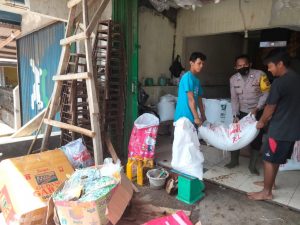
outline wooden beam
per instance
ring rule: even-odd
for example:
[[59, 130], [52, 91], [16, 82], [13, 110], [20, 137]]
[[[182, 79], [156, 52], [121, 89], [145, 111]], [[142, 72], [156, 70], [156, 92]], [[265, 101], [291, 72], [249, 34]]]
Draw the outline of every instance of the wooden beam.
[[44, 119], [44, 123], [49, 125], [63, 129], [69, 130], [74, 132], [79, 133], [92, 138], [95, 136], [95, 132], [92, 131], [84, 128], [79, 127], [65, 123], [53, 120], [48, 119]]
[[60, 45], [67, 45], [72, 43], [73, 42], [80, 40], [86, 39], [87, 37], [85, 33], [86, 32], [81, 32], [81, 33], [71, 36], [61, 40], [60, 43]]
[[91, 76], [90, 73], [86, 72], [82, 72], [84, 73], [69, 74], [63, 75], [59, 75], [53, 76], [53, 80], [56, 81], [56, 80], [58, 81], [73, 80], [83, 79], [87, 79]]
[[7, 45], [3, 47], [3, 49], [14, 50], [16, 50], [16, 47], [12, 46], [7, 46]]
[[0, 22], [0, 28], [7, 28], [17, 30], [21, 30], [21, 27], [22, 26], [13, 24], [5, 23]]
[[[62, 86], [61, 82], [55, 82], [52, 94], [52, 103], [50, 106], [48, 118], [52, 120], [55, 116], [55, 115], [58, 110], [60, 102], [60, 96], [62, 88]], [[60, 59], [58, 66], [57, 74], [62, 74], [66, 73], [69, 58], [70, 54], [70, 48], [65, 45], [62, 48]], [[65, 34], [65, 38], [70, 36], [72, 32], [73, 28], [73, 25], [75, 17], [76, 10], [76, 6], [69, 11], [67, 27], [66, 28]], [[52, 126], [46, 125], [43, 139], [41, 148], [43, 149], [47, 149], [48, 145], [48, 141], [52, 130]]]
[[[88, 8], [91, 8], [95, 6], [93, 4], [96, 2], [98, 2], [98, 0], [90, 0], [86, 3], [88, 4]], [[77, 21], [80, 21], [82, 17], [82, 10], [79, 10], [81, 11], [77, 13], [75, 17], [76, 22]]]
[[76, 5], [80, 3], [82, 1], [80, 0], [71, 0], [67, 3], [67, 7], [70, 8], [71, 8]]
[[106, 135], [104, 135], [106, 145], [109, 152], [115, 164], [119, 158], [118, 157], [113, 146], [111, 142], [111, 139]]
[[11, 59], [17, 59], [17, 55], [16, 57], [7, 56], [3, 55], [0, 55], [0, 58]]
[[[53, 103], [50, 107], [49, 112], [48, 118], [50, 119], [54, 118], [57, 111], [58, 111], [60, 95], [62, 87], [62, 85], [55, 82], [52, 95]], [[67, 63], [70, 55], [70, 49], [63, 45], [57, 72], [59, 73], [57, 74], [62, 74], [66, 72], [67, 67]], [[66, 27], [65, 38], [71, 35], [72, 30], [73, 28], [73, 24], [77, 7], [73, 7], [69, 12], [68, 18], [68, 22]], [[46, 150], [48, 144], [48, 140], [52, 130], [52, 126], [46, 125], [44, 136], [41, 148]]]
[[8, 44], [12, 41], [18, 36], [22, 33], [20, 32], [22, 31], [18, 30], [16, 31], [10, 35], [7, 39], [1, 42], [0, 43], [0, 49], [7, 45]]
[[42, 111], [32, 119], [29, 121], [22, 127], [14, 133], [11, 137], [14, 138], [27, 136], [32, 135], [33, 132], [37, 130], [44, 116], [46, 109], [45, 109]]
[[106, 8], [108, 4], [111, 1], [109, 0], [103, 0], [102, 2], [93, 16], [90, 23], [89, 24], [86, 30], [86, 32], [87, 36], [91, 36], [90, 35], [93, 31], [95, 27], [98, 23], [100, 19], [101, 15]]
[[15, 56], [16, 54], [16, 52], [2, 51], [0, 49], [0, 54], [12, 55]]

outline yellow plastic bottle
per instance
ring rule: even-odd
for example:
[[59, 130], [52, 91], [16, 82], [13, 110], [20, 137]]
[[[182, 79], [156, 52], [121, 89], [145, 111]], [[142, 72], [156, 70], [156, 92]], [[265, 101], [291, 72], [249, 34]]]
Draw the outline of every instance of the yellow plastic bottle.
[[141, 186], [145, 185], [144, 184], [144, 174], [143, 172], [144, 168], [144, 164], [142, 160], [138, 160], [137, 165], [137, 184]]
[[128, 179], [132, 181], [135, 181], [137, 178], [137, 160], [136, 160], [132, 158], [128, 158], [128, 161], [126, 167], [126, 174]]

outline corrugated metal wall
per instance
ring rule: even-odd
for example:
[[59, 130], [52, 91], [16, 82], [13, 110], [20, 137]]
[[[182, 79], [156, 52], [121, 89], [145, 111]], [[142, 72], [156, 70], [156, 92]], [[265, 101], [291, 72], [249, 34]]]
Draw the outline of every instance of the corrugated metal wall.
[[65, 24], [60, 22], [54, 24], [21, 38], [17, 41], [18, 51], [18, 63], [21, 103], [21, 108], [22, 126], [46, 107], [51, 96], [54, 84], [52, 77], [56, 74], [61, 52], [60, 40], [64, 37], [64, 30]]

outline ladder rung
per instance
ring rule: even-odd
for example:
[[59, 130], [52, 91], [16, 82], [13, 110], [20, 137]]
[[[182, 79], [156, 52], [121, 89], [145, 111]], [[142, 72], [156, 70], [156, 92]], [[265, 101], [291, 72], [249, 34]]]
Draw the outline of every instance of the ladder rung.
[[68, 0], [67, 7], [70, 8], [71, 8], [76, 5], [80, 3], [82, 1], [80, 0], [70, 0], [69, 2]]
[[81, 58], [85, 58], [87, 56], [83, 53], [70, 53], [70, 56], [75, 57]]
[[99, 24], [108, 26], [111, 22], [111, 20], [103, 20], [99, 22]]
[[86, 72], [82, 73], [76, 73], [72, 74], [60, 75], [53, 76], [52, 80], [53, 79], [55, 81], [60, 81], [71, 80], [86, 79], [90, 78], [90, 73]]
[[98, 30], [98, 33], [105, 34], [109, 33], [108, 32], [108, 29], [103, 29], [105, 30]]
[[81, 33], [71, 36], [61, 40], [60, 43], [60, 45], [67, 45], [78, 40], [82, 40], [87, 38], [86, 34], [85, 32], [81, 32]]
[[93, 138], [95, 136], [95, 132], [94, 132], [90, 130], [79, 127], [65, 123], [53, 120], [45, 119], [44, 118], [44, 123], [49, 125], [57, 127], [63, 129], [71, 131], [82, 134], [89, 137]]
[[78, 66], [76, 65], [81, 66], [86, 66], [86, 64], [84, 63], [80, 63], [70, 62], [67, 64], [74, 66]]
[[96, 39], [103, 41], [107, 41], [109, 39], [106, 37], [99, 37]]

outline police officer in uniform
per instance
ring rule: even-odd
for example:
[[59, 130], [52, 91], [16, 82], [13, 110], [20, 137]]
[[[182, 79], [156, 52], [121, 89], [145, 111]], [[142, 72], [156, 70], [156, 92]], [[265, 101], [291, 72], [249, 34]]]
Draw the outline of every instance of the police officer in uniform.
[[[237, 73], [233, 75], [230, 79], [230, 84], [231, 100], [233, 116], [233, 122], [237, 123], [241, 119], [250, 113], [256, 116], [257, 121], [261, 117], [265, 103], [269, 93], [270, 84], [266, 75], [263, 71], [251, 69], [251, 65], [249, 57], [246, 55], [241, 55], [235, 58], [235, 68]], [[251, 144], [251, 156], [249, 164], [249, 169], [251, 173], [259, 175], [256, 165], [262, 143], [263, 130], [261, 130], [259, 134], [256, 138]], [[239, 158], [240, 150], [231, 152], [231, 161], [225, 165], [228, 168], [233, 168], [239, 165]]]

